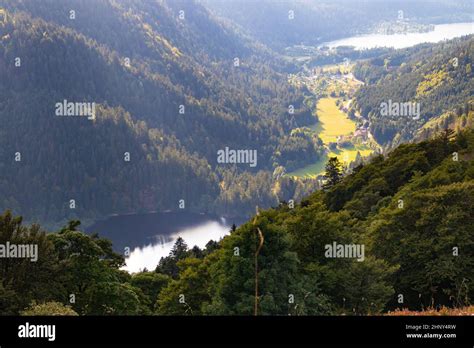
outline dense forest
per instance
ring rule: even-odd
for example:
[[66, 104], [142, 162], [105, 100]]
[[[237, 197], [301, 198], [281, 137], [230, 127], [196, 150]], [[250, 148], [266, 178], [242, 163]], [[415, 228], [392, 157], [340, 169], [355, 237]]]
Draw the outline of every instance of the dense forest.
[[[328, 176], [336, 179], [292, 208], [284, 202], [274, 208], [260, 212], [220, 241], [210, 241], [204, 249], [189, 246], [179, 238], [169, 256], [162, 259], [155, 269], [132, 274], [119, 269], [124, 263], [124, 256], [113, 252], [111, 243], [97, 235], [87, 235], [81, 232], [79, 221], [72, 221], [55, 233], [46, 233], [37, 225], [26, 226], [8, 211], [0, 217], [0, 243], [37, 244], [39, 249], [37, 263], [26, 259], [7, 259], [0, 263], [0, 312], [4, 314], [113, 315], [153, 314], [166, 315], [208, 315], [213, 314], [246, 315], [254, 314], [255, 280], [258, 281], [258, 315], [360, 315], [381, 313], [398, 308], [421, 309], [440, 306], [461, 307], [471, 302], [474, 294], [474, 130], [465, 130], [456, 135], [450, 130], [445, 130], [429, 141], [401, 145], [385, 157], [381, 155], [344, 178], [338, 175], [338, 164], [328, 165]], [[363, 260], [327, 257], [324, 246], [333, 243], [355, 243], [366, 246]]]
[[[57, 228], [71, 219], [79, 219], [86, 225], [107, 215], [178, 209], [180, 200], [185, 201], [185, 209], [228, 216], [251, 216], [256, 205], [267, 208], [292, 199], [297, 201], [320, 186], [315, 179], [294, 179], [284, 175], [324, 157], [324, 146], [319, 138], [306, 130], [317, 122], [311, 102], [311, 93], [303, 86], [296, 86], [288, 81], [288, 75], [302, 68], [285, 57], [281, 49], [288, 45], [300, 44], [303, 34], [319, 41], [362, 32], [395, 15], [397, 6], [403, 3], [408, 18], [421, 15], [409, 2], [397, 1], [387, 7], [374, 4], [369, 19], [359, 14], [369, 10], [344, 1], [313, 3], [293, 1], [298, 19], [292, 22], [287, 19], [287, 3], [278, 3], [270, 9], [268, 2], [248, 2], [254, 16], [266, 15], [259, 19], [241, 15], [245, 6], [238, 0], [232, 2], [176, 0], [96, 0], [92, 7], [89, 0], [60, 1], [0, 0], [0, 119], [0, 208], [24, 216], [27, 222], [40, 222], [46, 227]], [[425, 139], [449, 125], [459, 129], [470, 125], [470, 104], [466, 94], [472, 87], [472, 76], [460, 73], [471, 68], [472, 40], [462, 40], [435, 46], [403, 51], [384, 50], [356, 53], [349, 48], [337, 53], [358, 59], [372, 57], [356, 67], [356, 76], [369, 82], [352, 106], [371, 118], [372, 133], [381, 144], [392, 147], [414, 138]], [[439, 73], [449, 82], [432, 93], [429, 86], [422, 102], [431, 108], [424, 110], [423, 119], [445, 117], [429, 129], [413, 128], [400, 123], [388, 123], [377, 118], [377, 103], [395, 90], [393, 86], [403, 86], [404, 93], [414, 92], [400, 81], [414, 81], [430, 86], [431, 80], [422, 83], [424, 75], [437, 73], [429, 69], [459, 52], [459, 69]], [[426, 5], [423, 20], [469, 20], [464, 1], [453, 4], [443, 1], [441, 6]], [[55, 104], [62, 101], [96, 103], [95, 120], [78, 117], [55, 117]], [[226, 149], [257, 151], [257, 165], [218, 163], [217, 152]], [[466, 121], [444, 114], [443, 102], [465, 115]], [[314, 60], [313, 65], [340, 59], [338, 55]], [[398, 67], [403, 58], [410, 63]], [[440, 53], [430, 58], [431, 51]], [[310, 19], [313, 14], [322, 20]]]
[[[400, 144], [420, 137], [418, 133], [432, 134], [456, 123], [461, 127], [471, 124], [473, 119], [474, 101], [474, 74], [473, 70], [474, 58], [474, 36], [470, 35], [462, 38], [436, 44], [423, 44], [410, 48], [390, 52], [368, 60], [357, 63], [354, 69], [355, 76], [366, 83], [356, 94], [356, 102], [353, 107], [370, 120], [372, 133], [378, 142], [388, 147], [395, 147]], [[383, 115], [381, 105], [390, 101], [398, 103], [416, 103], [420, 105], [420, 114], [418, 119], [407, 117], [387, 117]], [[428, 130], [437, 124], [433, 132]]]
[[[408, 0], [354, 2], [345, 0], [326, 1], [110, 0], [55, 0], [0, 0], [0, 315], [363, 315], [384, 314], [397, 309], [458, 308], [472, 304], [474, 293], [474, 35], [433, 44], [423, 44], [404, 49], [380, 48], [359, 51], [351, 47], [312, 47], [314, 54], [300, 58], [304, 44], [316, 46], [326, 41], [390, 27], [400, 8], [412, 26], [473, 20], [471, 1], [429, 0], [421, 6]], [[111, 231], [89, 231], [93, 221], [109, 216], [179, 209], [247, 221], [220, 240], [210, 240], [203, 249], [178, 238], [168, 256], [161, 259], [155, 268], [133, 273], [124, 270], [127, 255], [103, 235]], [[352, 80], [350, 96], [343, 90], [324, 90], [324, 96], [336, 99], [333, 112], [346, 117], [355, 130], [323, 144], [323, 109], [318, 109], [319, 87], [337, 78]], [[366, 158], [358, 150], [354, 161], [343, 164], [329, 152], [352, 144], [345, 138], [357, 132], [369, 148]], [[381, 105], [392, 102], [419, 105], [419, 116], [385, 115]], [[37, 245], [35, 260], [5, 256], [9, 245]], [[255, 162], [218, 159], [223, 149], [255, 154]], [[324, 174], [311, 178], [290, 173], [320, 163]], [[353, 246], [358, 254], [347, 257], [336, 252], [338, 246]], [[320, 65], [348, 62], [341, 73], [341, 65], [324, 72]]]
[[[252, 40], [236, 34], [214, 18], [205, 8], [194, 2], [98, 1], [91, 7], [88, 1], [62, 2], [13, 1], [0, 1], [1, 12], [0, 35], [0, 72], [3, 77], [0, 86], [0, 116], [2, 120], [0, 146], [1, 177], [0, 182], [0, 207], [27, 216], [29, 221], [38, 221], [57, 226], [72, 218], [88, 221], [108, 214], [177, 209], [179, 200], [185, 199], [187, 209], [245, 216], [253, 212], [256, 203], [269, 207], [288, 197], [277, 187], [284, 187], [292, 192], [308, 193], [314, 186], [286, 179], [280, 184], [281, 175], [272, 175], [275, 169], [292, 168], [310, 163], [321, 153], [318, 140], [301, 133], [291, 133], [292, 129], [313, 124], [315, 120], [304, 100], [307, 92], [289, 84], [285, 76], [292, 66]], [[55, 103], [64, 101], [97, 103], [96, 119], [54, 117]], [[257, 150], [259, 164], [254, 168], [244, 164], [217, 164], [217, 151], [225, 148]], [[185, 12], [185, 20], [180, 19], [180, 10]], [[70, 209], [71, 199], [75, 201], [75, 209]]]

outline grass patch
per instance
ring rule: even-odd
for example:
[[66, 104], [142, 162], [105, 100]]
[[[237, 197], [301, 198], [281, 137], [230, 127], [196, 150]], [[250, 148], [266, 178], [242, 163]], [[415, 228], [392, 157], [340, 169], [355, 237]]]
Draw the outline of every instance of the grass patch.
[[336, 98], [329, 97], [320, 99], [317, 104], [317, 113], [319, 121], [312, 129], [315, 131], [325, 144], [332, 142], [336, 142], [338, 136], [343, 135], [348, 135], [356, 130], [356, 123], [348, 118], [346, 114], [340, 110], [338, 108], [336, 104]]
[[325, 166], [330, 156], [331, 157], [337, 157], [341, 163], [348, 165], [350, 162], [355, 160], [358, 150], [362, 157], [370, 155], [374, 151], [367, 146], [361, 145], [357, 145], [351, 148], [337, 149], [336, 151], [332, 151], [327, 154], [314, 164], [311, 164], [289, 173], [286, 175], [293, 177], [304, 177], [315, 178], [319, 175], [324, 174], [325, 170]]
[[[336, 142], [339, 135], [348, 135], [355, 131], [356, 127], [356, 123], [348, 118], [346, 114], [338, 109], [336, 102], [336, 98], [329, 97], [320, 99], [317, 104], [317, 114], [320, 122], [310, 128], [323, 140], [326, 145], [330, 142]], [[337, 157], [343, 163], [348, 164], [355, 159], [358, 151], [359, 151], [362, 157], [367, 156], [374, 151], [367, 146], [363, 145], [356, 145], [349, 148], [338, 148], [337, 150], [331, 151], [315, 163], [301, 168], [287, 174], [288, 176], [297, 177], [308, 177], [313, 178], [325, 173], [325, 165], [330, 157]]]

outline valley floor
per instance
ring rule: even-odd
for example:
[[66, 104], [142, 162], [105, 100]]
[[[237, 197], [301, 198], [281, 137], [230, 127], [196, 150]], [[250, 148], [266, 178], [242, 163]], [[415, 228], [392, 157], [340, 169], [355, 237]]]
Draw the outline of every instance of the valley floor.
[[[349, 118], [348, 110], [352, 101], [353, 94], [362, 83], [354, 78], [349, 67], [342, 65], [331, 65], [320, 68], [322, 73], [298, 79], [298, 83], [304, 83], [314, 94], [317, 99], [315, 112], [318, 118], [318, 123], [309, 128], [324, 142], [326, 150], [324, 155], [316, 162], [298, 169], [287, 174], [289, 176], [299, 178], [306, 177], [315, 178], [324, 173], [326, 163], [330, 157], [337, 157], [342, 164], [348, 165], [357, 158], [357, 152], [363, 157], [370, 156], [378, 146], [368, 130], [358, 130], [359, 122]], [[336, 75], [335, 70], [343, 73]], [[357, 113], [356, 118], [363, 120]], [[347, 140], [343, 146], [343, 140]]]

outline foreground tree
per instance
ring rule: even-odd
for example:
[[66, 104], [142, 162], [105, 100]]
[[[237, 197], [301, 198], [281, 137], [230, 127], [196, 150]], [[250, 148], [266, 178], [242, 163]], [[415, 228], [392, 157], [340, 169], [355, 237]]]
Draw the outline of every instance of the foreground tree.
[[341, 181], [342, 177], [342, 165], [338, 159], [337, 157], [331, 157], [325, 167], [325, 175], [327, 180], [323, 187], [324, 189], [328, 189], [334, 186]]
[[175, 279], [178, 275], [179, 269], [177, 265], [178, 261], [184, 259], [189, 256], [189, 252], [188, 247], [185, 241], [180, 237], [178, 237], [172, 249], [167, 257], [161, 258], [155, 270], [158, 273], [166, 274]]
[[27, 308], [20, 313], [21, 315], [28, 316], [78, 316], [78, 313], [74, 311], [71, 307], [58, 302], [52, 301], [53, 302], [48, 302], [40, 304], [33, 303]]

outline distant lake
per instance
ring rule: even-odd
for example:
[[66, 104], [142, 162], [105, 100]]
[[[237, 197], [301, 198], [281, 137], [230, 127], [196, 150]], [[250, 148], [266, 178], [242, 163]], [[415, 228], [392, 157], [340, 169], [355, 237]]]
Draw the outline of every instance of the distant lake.
[[435, 25], [434, 31], [423, 33], [391, 34], [392, 35], [372, 34], [350, 37], [320, 44], [320, 47], [327, 46], [331, 48], [341, 46], [353, 46], [358, 50], [380, 47], [384, 47], [403, 48], [413, 46], [422, 43], [433, 43], [458, 37], [474, 33], [474, 23], [455, 23], [451, 24], [447, 24]]
[[143, 269], [154, 270], [161, 257], [167, 256], [179, 235], [183, 238], [190, 248], [196, 245], [202, 249], [211, 240], [218, 241], [223, 237], [228, 234], [233, 223], [237, 225], [243, 223], [244, 219], [227, 220], [215, 216], [184, 212], [159, 212], [161, 213], [138, 214], [113, 216], [95, 223], [85, 230], [89, 233], [98, 232], [99, 236], [112, 240], [115, 252], [123, 254], [125, 247], [130, 247], [130, 256], [126, 258], [126, 265], [124, 269], [130, 272], [137, 272]]

